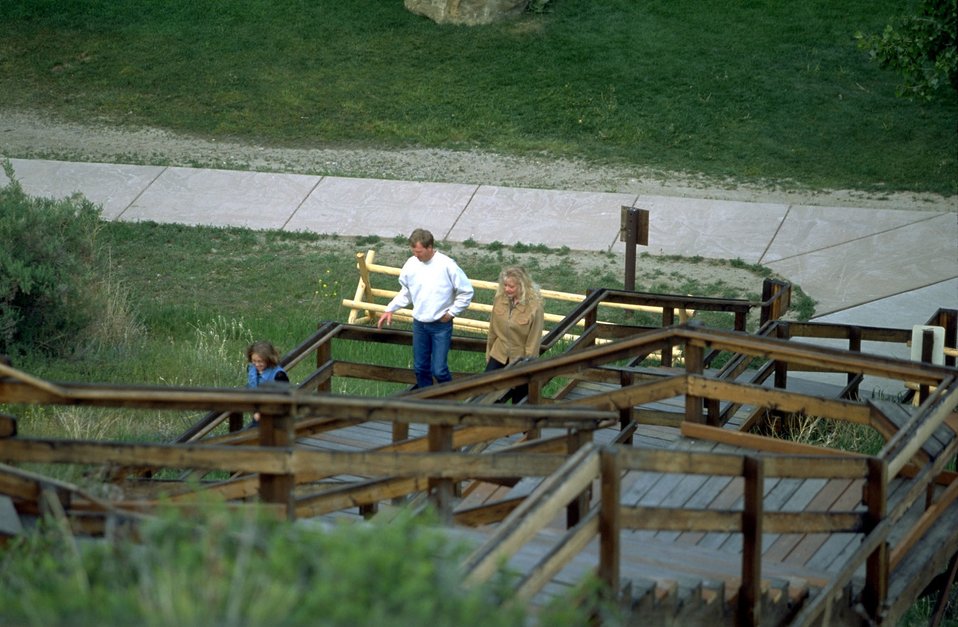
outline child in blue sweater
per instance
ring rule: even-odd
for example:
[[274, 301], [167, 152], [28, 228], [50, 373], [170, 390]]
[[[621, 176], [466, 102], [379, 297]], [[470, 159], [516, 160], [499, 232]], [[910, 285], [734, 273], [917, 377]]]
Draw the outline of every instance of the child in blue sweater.
[[[289, 376], [279, 364], [280, 354], [270, 341], [257, 341], [247, 346], [246, 355], [248, 361], [247, 372], [247, 388], [253, 389], [265, 384], [274, 383], [289, 383]], [[260, 416], [258, 412], [253, 415], [254, 424], [259, 421]]]

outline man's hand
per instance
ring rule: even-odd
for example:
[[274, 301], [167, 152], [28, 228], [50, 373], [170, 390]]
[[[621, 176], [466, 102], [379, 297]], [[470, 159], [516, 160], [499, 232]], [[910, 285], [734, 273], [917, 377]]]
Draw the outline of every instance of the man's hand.
[[383, 312], [380, 316], [377, 323], [377, 327], [381, 329], [385, 321], [385, 325], [391, 325], [392, 319], [392, 312]]

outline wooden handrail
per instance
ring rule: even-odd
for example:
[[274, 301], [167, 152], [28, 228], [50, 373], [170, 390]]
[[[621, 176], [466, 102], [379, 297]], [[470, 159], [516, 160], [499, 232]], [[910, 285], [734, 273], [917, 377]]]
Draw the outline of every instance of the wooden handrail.
[[[360, 284], [363, 289], [357, 289], [354, 301], [364, 301], [360, 296], [361, 291], [366, 297], [375, 296], [392, 298], [397, 292], [395, 291], [372, 288], [370, 274], [375, 273], [398, 277], [402, 268], [372, 263], [375, 251], [371, 250], [364, 254], [360, 252], [356, 253], [357, 265], [360, 275]], [[543, 299], [568, 302], [580, 302], [584, 297], [580, 294], [540, 288], [540, 293]], [[663, 307], [637, 304], [621, 303], [606, 303], [605, 306], [627, 310], [661, 313]], [[497, 282], [478, 279], [470, 279], [470, 283], [476, 289], [494, 292], [499, 287]], [[687, 310], [683, 309], [679, 314], [683, 322], [694, 315], [694, 310]]]

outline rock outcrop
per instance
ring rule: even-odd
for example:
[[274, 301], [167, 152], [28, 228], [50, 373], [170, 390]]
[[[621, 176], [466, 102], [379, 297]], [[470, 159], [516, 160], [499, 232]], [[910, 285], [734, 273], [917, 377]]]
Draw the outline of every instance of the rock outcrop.
[[528, 4], [530, 0], [404, 0], [404, 5], [409, 11], [426, 17], [440, 24], [479, 25], [488, 24], [503, 19], [521, 14]]

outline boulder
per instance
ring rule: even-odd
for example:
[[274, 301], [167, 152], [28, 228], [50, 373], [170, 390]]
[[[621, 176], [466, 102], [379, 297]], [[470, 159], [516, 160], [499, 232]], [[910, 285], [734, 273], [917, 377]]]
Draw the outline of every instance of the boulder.
[[527, 6], [530, 0], [404, 0], [405, 7], [412, 12], [426, 17], [440, 24], [479, 25], [487, 24], [503, 19], [521, 14]]

